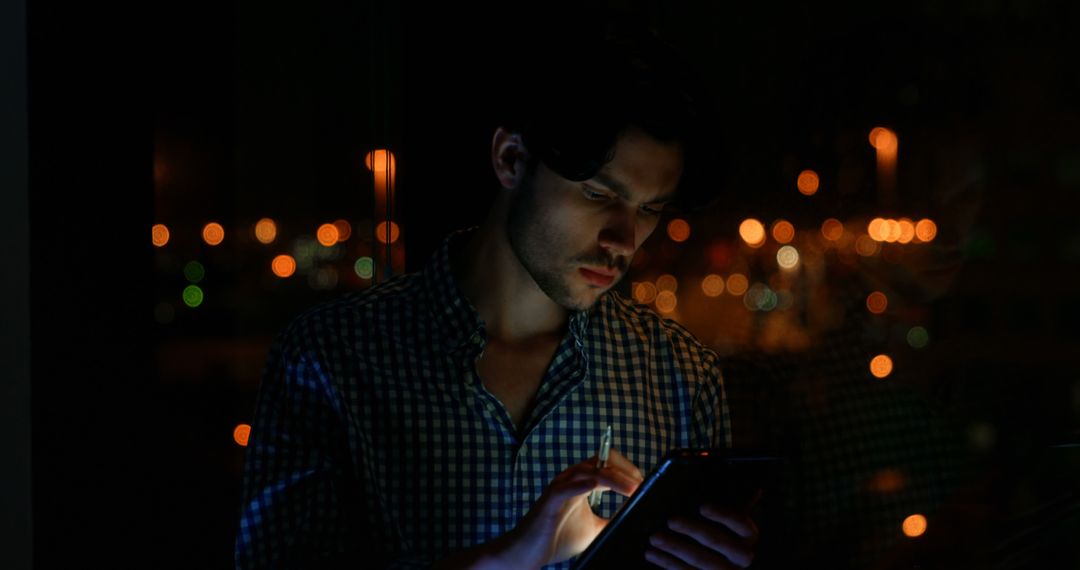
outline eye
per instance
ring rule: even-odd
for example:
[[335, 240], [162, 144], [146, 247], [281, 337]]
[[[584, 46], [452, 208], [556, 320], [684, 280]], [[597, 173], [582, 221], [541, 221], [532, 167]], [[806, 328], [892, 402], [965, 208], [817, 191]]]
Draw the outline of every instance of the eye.
[[606, 200], [610, 197], [606, 194], [593, 189], [588, 186], [583, 186], [583, 194], [587, 199], [592, 200], [600, 201], [601, 200]]
[[662, 213], [662, 207], [658, 208], [654, 208], [647, 206], [642, 206], [641, 209], [643, 211], [648, 215], [655, 217], [659, 217]]

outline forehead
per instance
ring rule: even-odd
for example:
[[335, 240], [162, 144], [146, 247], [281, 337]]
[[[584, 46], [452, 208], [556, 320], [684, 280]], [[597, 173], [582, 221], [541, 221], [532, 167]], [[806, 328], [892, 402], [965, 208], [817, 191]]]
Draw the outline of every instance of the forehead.
[[614, 150], [613, 157], [590, 181], [600, 184], [617, 193], [626, 199], [643, 202], [666, 200], [674, 193], [683, 170], [683, 151], [682, 144], [678, 142], [660, 142], [643, 131], [632, 127], [622, 132], [618, 138]]

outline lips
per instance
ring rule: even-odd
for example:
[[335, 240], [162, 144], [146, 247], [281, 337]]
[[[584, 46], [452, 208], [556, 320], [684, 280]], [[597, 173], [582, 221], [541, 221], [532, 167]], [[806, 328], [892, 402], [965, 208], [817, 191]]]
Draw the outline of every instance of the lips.
[[578, 270], [584, 278], [590, 283], [601, 287], [605, 287], [611, 284], [619, 273], [614, 270], [598, 268], [588, 268], [582, 267]]

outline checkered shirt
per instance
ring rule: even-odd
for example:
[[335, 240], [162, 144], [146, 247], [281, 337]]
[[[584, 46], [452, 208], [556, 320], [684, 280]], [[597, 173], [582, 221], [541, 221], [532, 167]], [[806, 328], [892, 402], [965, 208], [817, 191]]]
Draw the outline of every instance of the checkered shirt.
[[[604, 427], [614, 426], [614, 446], [647, 474], [672, 447], [730, 447], [729, 418], [718, 356], [678, 324], [608, 291], [588, 310], [574, 313], [536, 393], [533, 408], [520, 432], [503, 405], [483, 385], [475, 365], [488, 339], [482, 319], [456, 286], [449, 265], [449, 244], [472, 230], [450, 233], [421, 272], [406, 274], [311, 309], [292, 322], [275, 340], [259, 393], [245, 462], [242, 503], [235, 555], [237, 568], [403, 567], [427, 565], [451, 553], [494, 539], [515, 527], [558, 473], [595, 454]], [[624, 499], [606, 492], [598, 513], [610, 517]]]

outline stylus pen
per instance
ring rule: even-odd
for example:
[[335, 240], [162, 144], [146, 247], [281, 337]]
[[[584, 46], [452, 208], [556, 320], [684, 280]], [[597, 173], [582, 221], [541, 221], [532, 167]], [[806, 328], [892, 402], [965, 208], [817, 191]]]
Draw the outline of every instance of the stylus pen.
[[[604, 468], [608, 460], [610, 450], [613, 436], [612, 426], [609, 424], [606, 429], [601, 438], [600, 445], [598, 452], [598, 468]], [[602, 497], [603, 491], [598, 489], [591, 492], [588, 500], [590, 507], [595, 507], [599, 505]]]

